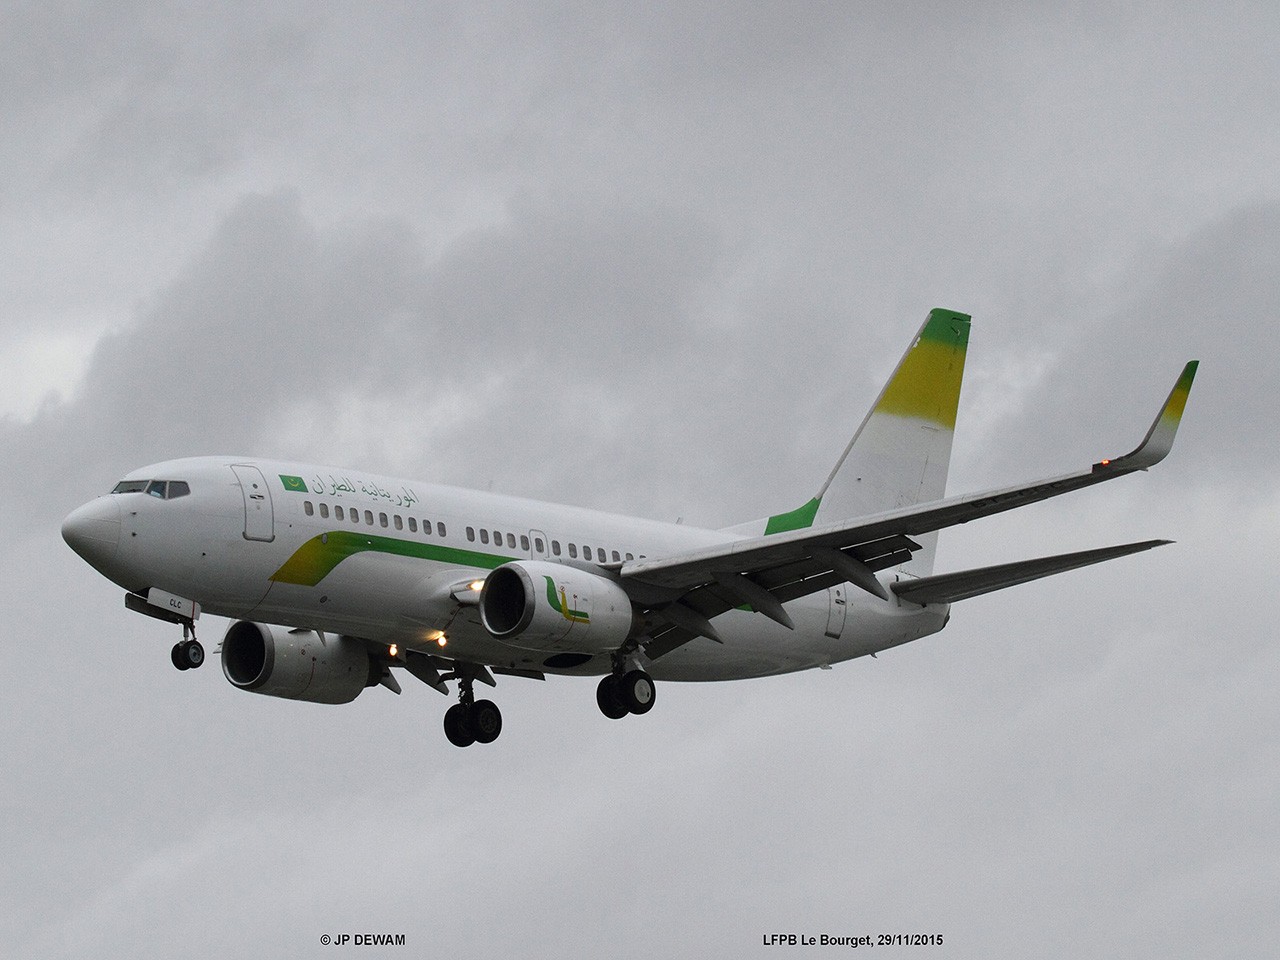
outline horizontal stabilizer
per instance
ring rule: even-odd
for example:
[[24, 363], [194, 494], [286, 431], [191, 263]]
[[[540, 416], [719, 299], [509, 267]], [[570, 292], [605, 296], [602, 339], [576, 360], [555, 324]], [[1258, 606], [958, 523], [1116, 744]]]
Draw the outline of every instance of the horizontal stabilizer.
[[1024, 583], [1059, 573], [1146, 550], [1173, 542], [1166, 540], [1146, 541], [1016, 562], [894, 583], [890, 588], [901, 598], [917, 604], [950, 603]]

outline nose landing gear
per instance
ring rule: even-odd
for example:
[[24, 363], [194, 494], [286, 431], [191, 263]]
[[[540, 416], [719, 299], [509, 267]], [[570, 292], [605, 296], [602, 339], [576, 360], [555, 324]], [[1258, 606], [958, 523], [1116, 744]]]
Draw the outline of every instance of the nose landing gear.
[[199, 668], [205, 662], [205, 651], [195, 636], [193, 623], [183, 622], [183, 640], [173, 646], [171, 653], [171, 661], [176, 668], [180, 670]]

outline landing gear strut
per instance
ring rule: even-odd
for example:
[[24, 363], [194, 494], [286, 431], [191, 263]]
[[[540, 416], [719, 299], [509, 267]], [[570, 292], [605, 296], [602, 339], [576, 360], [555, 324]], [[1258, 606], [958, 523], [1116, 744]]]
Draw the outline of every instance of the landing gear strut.
[[454, 746], [465, 747], [475, 743], [487, 744], [497, 739], [502, 729], [502, 717], [497, 705], [488, 700], [474, 700], [473, 679], [469, 676], [462, 676], [458, 678], [459, 690], [459, 702], [448, 709], [445, 714], [443, 724], [446, 737]]
[[176, 668], [180, 670], [199, 668], [205, 660], [205, 653], [203, 647], [195, 637], [194, 625], [183, 622], [183, 629], [184, 639], [175, 645], [171, 651], [171, 661]]
[[629, 713], [638, 715], [646, 713], [652, 708], [655, 698], [655, 687], [652, 679], [647, 672], [640, 669], [633, 669], [620, 674], [616, 673], [608, 675], [601, 680], [597, 689], [597, 702], [602, 714], [611, 719], [619, 719]]

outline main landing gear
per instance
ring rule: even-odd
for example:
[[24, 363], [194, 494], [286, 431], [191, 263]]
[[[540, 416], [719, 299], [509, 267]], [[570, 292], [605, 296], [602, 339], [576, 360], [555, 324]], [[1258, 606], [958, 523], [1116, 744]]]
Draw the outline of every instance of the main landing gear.
[[193, 625], [183, 623], [183, 630], [184, 639], [175, 645], [171, 651], [171, 660], [174, 666], [180, 670], [199, 668], [205, 662], [205, 652], [203, 647], [196, 638]]
[[459, 702], [446, 711], [443, 723], [446, 737], [454, 746], [465, 747], [475, 743], [487, 744], [497, 739], [502, 729], [502, 717], [497, 705], [488, 700], [474, 700], [472, 677], [464, 676], [459, 678]]
[[619, 719], [628, 714], [645, 714], [652, 708], [655, 698], [655, 688], [653, 680], [644, 670], [633, 669], [623, 673], [606, 675], [597, 687], [597, 702], [602, 714], [611, 719]]

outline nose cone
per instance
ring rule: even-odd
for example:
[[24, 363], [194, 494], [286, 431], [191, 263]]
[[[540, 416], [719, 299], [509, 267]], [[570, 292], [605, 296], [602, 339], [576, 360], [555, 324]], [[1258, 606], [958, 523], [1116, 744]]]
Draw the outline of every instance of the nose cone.
[[62, 537], [76, 553], [101, 572], [106, 572], [106, 568], [115, 558], [119, 544], [121, 531], [120, 510], [117, 500], [112, 496], [102, 496], [80, 507], [67, 516], [62, 525]]

